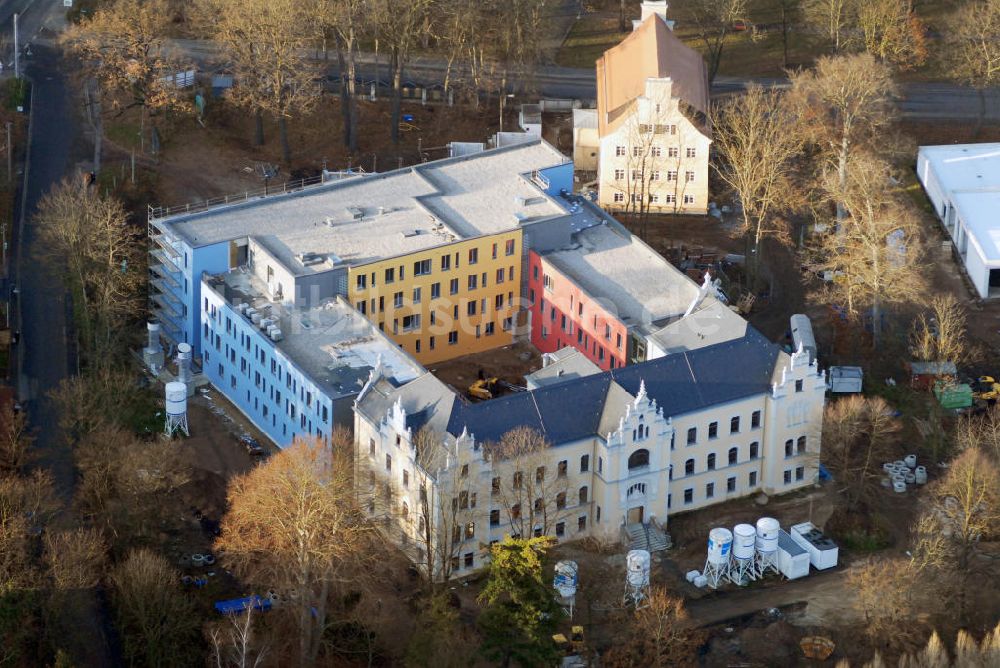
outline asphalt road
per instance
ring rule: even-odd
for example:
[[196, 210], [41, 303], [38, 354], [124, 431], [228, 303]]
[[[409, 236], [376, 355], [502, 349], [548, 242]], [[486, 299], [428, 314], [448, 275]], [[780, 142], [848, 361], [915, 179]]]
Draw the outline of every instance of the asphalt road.
[[[979, 93], [973, 89], [946, 82], [905, 83], [900, 86], [901, 97], [899, 104], [902, 116], [917, 120], [975, 120], [980, 112]], [[544, 65], [539, 67], [533, 82], [543, 97], [592, 101], [596, 99], [595, 70]], [[440, 85], [444, 78], [446, 63], [440, 59], [420, 57], [413, 60], [405, 70], [404, 80], [413, 84], [426, 86]], [[204, 70], [211, 71], [218, 66], [218, 50], [210, 41], [178, 40], [175, 44]], [[758, 78], [752, 79], [720, 76], [713, 82], [712, 95], [723, 95], [743, 90], [750, 81], [769, 86], [788, 86], [787, 78]], [[359, 54], [358, 77], [367, 82], [378, 80], [385, 86], [389, 77], [386, 57], [382, 56], [377, 63], [373, 54]], [[1000, 87], [986, 90], [986, 119], [1000, 120]], [[327, 74], [335, 80], [338, 76], [338, 67], [335, 53], [330, 53]], [[461, 67], [456, 67], [454, 72], [461, 72]]]

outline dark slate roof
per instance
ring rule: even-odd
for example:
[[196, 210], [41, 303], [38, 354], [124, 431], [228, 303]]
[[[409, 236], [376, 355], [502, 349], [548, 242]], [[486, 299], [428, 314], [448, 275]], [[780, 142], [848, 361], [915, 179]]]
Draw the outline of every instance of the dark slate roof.
[[466, 428], [482, 443], [498, 441], [503, 434], [516, 427], [525, 426], [538, 429], [551, 444], [571, 442], [597, 433], [608, 390], [613, 380], [634, 396], [639, 392], [640, 381], [644, 381], [648, 395], [656, 401], [667, 417], [677, 415], [767, 392], [769, 388], [779, 348], [749, 326], [742, 338], [634, 365], [480, 403], [454, 402], [447, 428], [448, 432], [457, 436]]

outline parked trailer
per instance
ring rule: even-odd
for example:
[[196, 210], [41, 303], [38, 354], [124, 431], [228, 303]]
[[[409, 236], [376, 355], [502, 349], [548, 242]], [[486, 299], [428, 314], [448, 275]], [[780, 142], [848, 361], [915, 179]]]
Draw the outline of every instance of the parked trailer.
[[809, 575], [810, 560], [809, 553], [799, 545], [783, 530], [779, 530], [778, 539], [777, 562], [778, 570], [787, 578], [791, 580]]
[[809, 353], [809, 359], [810, 363], [816, 360], [817, 356], [817, 347], [810, 319], [805, 314], [793, 314], [790, 319], [790, 324], [794, 351], [801, 349]]
[[809, 553], [810, 564], [818, 570], [822, 570], [836, 566], [838, 561], [839, 549], [832, 539], [827, 537], [810, 522], [806, 522], [792, 526], [789, 534], [793, 541]]

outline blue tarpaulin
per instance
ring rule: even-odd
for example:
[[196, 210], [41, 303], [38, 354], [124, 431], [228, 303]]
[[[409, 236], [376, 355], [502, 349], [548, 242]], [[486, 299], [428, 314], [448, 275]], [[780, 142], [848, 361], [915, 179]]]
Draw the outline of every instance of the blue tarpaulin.
[[255, 609], [265, 611], [270, 609], [272, 605], [271, 599], [260, 597], [255, 595], [248, 597], [215, 602], [214, 607], [219, 613], [225, 615], [242, 613], [252, 605]]

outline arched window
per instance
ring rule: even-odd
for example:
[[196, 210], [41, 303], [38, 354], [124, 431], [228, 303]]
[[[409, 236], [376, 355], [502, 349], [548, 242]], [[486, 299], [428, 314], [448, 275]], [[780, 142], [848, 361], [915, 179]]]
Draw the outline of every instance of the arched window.
[[806, 452], [806, 436], [800, 436], [797, 440], [797, 454], [802, 454]]
[[641, 467], [649, 466], [649, 451], [645, 449], [640, 449], [631, 454], [628, 460], [628, 469], [631, 470]]
[[646, 491], [646, 483], [638, 483], [631, 486], [627, 491], [627, 497], [640, 496], [645, 495]]
[[715, 453], [712, 453], [707, 456], [707, 470], [714, 470], [716, 467], [716, 457]]
[[793, 455], [793, 439], [788, 439], [785, 443], [784, 450], [786, 458]]
[[728, 452], [728, 465], [735, 465], [738, 460], [738, 447], [731, 447]]
[[685, 475], [693, 475], [695, 468], [695, 462], [692, 457], [685, 462]]

